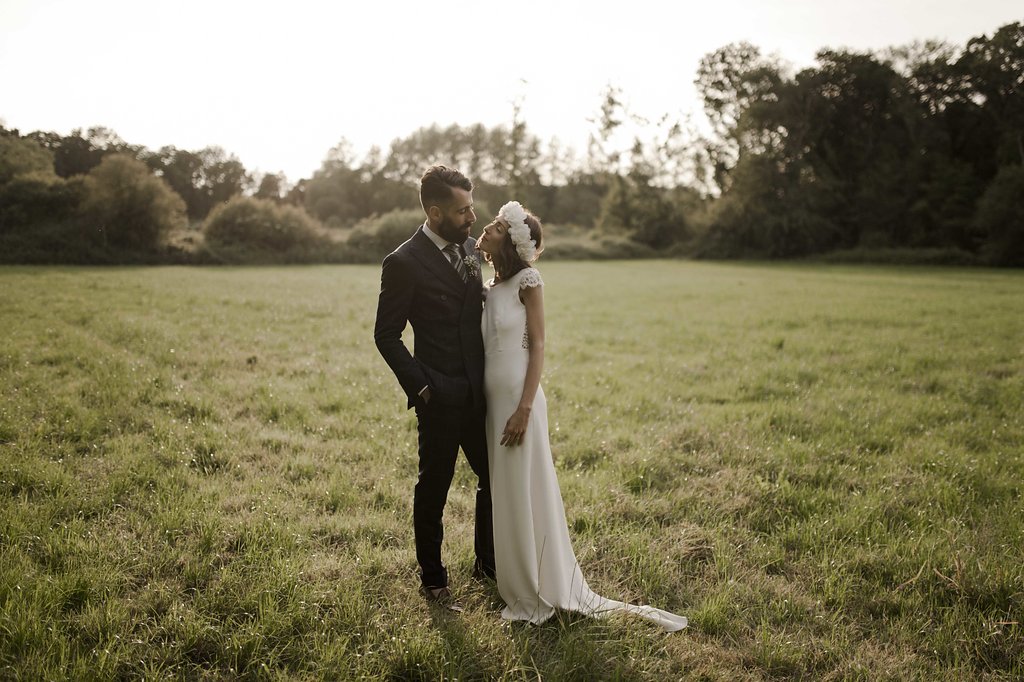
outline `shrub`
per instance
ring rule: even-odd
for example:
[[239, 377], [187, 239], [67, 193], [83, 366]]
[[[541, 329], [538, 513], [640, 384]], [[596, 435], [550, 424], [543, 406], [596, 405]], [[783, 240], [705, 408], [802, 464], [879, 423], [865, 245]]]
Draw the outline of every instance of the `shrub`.
[[372, 216], [361, 221], [353, 228], [347, 243], [354, 259], [364, 262], [378, 262], [397, 247], [415, 234], [418, 225], [422, 224], [426, 218], [421, 210], [401, 209], [388, 212], [380, 216]]
[[83, 192], [83, 182], [77, 178], [65, 180], [57, 176], [51, 171], [35, 171], [18, 175], [4, 185], [0, 185], [0, 233], [26, 227], [40, 223], [66, 220], [74, 214], [81, 200]]
[[603, 232], [627, 236], [631, 240], [654, 249], [664, 249], [679, 241], [686, 239], [689, 235], [685, 217], [679, 207], [673, 203], [665, 190], [652, 186], [645, 177], [615, 177], [601, 204], [601, 212], [597, 222], [598, 229]]
[[130, 156], [119, 154], [105, 156], [102, 162], [89, 173], [85, 180], [85, 195], [80, 211], [85, 228], [102, 246], [131, 251], [155, 251], [164, 236], [174, 229], [185, 226], [185, 202], [161, 179], [153, 175], [145, 164]]
[[27, 229], [20, 229], [0, 234], [0, 263], [11, 264], [116, 264], [128, 261], [136, 263], [149, 262], [163, 262], [162, 255], [156, 252], [136, 253], [127, 258], [125, 252], [114, 252], [90, 240], [87, 235], [83, 235], [78, 221], [70, 219], [62, 221], [45, 221], [31, 224]]
[[596, 230], [586, 230], [571, 226], [561, 226], [545, 225], [544, 249], [543, 260], [598, 260], [621, 259], [640, 259], [660, 257], [665, 255], [664, 251], [654, 249], [622, 235], [614, 235], [604, 234]]
[[205, 221], [204, 232], [207, 246], [214, 255], [229, 262], [306, 262], [331, 259], [328, 252], [330, 245], [316, 221], [302, 209], [291, 205], [279, 204], [270, 200], [238, 196], [213, 210]]

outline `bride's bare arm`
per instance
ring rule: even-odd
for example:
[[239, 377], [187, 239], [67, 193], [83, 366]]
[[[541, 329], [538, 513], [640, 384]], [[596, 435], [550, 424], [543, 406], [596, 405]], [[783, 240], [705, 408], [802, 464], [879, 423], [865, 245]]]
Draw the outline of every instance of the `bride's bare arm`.
[[509, 447], [520, 444], [523, 439], [532, 405], [540, 384], [544, 358], [544, 319], [542, 286], [526, 287], [520, 291], [520, 297], [525, 306], [526, 310], [529, 349], [527, 370], [522, 394], [519, 405], [507, 422], [502, 435], [501, 444]]

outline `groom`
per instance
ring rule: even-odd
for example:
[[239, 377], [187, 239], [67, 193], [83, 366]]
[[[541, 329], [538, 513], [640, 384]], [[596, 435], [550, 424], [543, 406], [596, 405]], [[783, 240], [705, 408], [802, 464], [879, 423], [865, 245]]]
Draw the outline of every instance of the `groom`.
[[[431, 600], [454, 604], [441, 554], [443, 531], [442, 516], [460, 445], [478, 479], [475, 520], [475, 575], [493, 578], [495, 569], [483, 391], [484, 352], [481, 331], [482, 290], [479, 261], [469, 230], [475, 220], [471, 181], [455, 169], [437, 165], [428, 168], [420, 180], [420, 201], [427, 218], [412, 237], [384, 259], [374, 335], [377, 348], [395, 374], [417, 416], [419, 472], [414, 494], [413, 517], [416, 551], [424, 596]], [[414, 331], [414, 352], [410, 354], [401, 337], [408, 321]]]

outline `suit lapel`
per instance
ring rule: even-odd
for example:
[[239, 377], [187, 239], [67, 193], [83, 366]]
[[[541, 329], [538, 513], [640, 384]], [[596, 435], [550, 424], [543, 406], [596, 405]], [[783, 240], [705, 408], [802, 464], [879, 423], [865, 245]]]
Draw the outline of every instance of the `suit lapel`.
[[465, 292], [467, 298], [476, 293], [478, 296], [482, 288], [482, 276], [480, 255], [475, 246], [475, 241], [471, 237], [463, 244], [463, 248], [468, 257], [475, 259], [477, 263], [476, 274], [470, 271], [465, 284]]
[[421, 226], [411, 241], [414, 248], [413, 253], [420, 262], [440, 280], [447, 283], [460, 292], [464, 291], [466, 285], [446, 257], [424, 233]]

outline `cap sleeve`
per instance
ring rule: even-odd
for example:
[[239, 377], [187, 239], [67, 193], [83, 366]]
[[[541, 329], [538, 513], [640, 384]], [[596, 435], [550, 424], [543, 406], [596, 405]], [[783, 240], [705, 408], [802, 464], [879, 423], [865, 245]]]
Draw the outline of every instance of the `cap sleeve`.
[[519, 289], [521, 290], [526, 288], [541, 287], [544, 285], [540, 273], [537, 269], [531, 267], [523, 270], [519, 280]]

